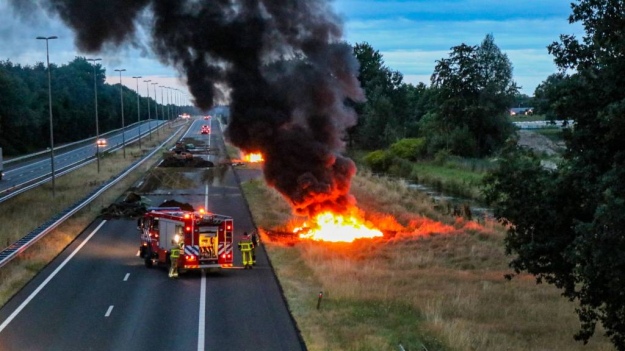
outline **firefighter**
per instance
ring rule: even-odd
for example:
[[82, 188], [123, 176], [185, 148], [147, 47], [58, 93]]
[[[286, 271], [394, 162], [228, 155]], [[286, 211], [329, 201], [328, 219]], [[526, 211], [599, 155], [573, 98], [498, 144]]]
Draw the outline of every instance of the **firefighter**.
[[244, 269], [252, 269], [253, 260], [252, 255], [253, 245], [250, 237], [247, 232], [244, 232], [242, 237], [238, 245], [239, 248], [242, 254], [242, 260]]
[[252, 246], [252, 257], [253, 265], [256, 265], [256, 249], [259, 243], [258, 241], [258, 237], [256, 232], [252, 232], [251, 238]]
[[170, 260], [171, 264], [169, 273], [169, 277], [172, 278], [178, 278], [178, 258], [179, 258], [182, 245], [182, 243], [178, 244], [180, 245], [174, 245], [171, 250], [170, 255]]

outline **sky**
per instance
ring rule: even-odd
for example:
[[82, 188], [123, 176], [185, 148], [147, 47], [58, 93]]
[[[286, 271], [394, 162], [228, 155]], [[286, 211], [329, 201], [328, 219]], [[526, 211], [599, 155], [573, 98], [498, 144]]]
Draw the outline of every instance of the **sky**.
[[[492, 34], [500, 50], [507, 55], [513, 66], [514, 79], [521, 88], [521, 93], [532, 96], [537, 85], [558, 70], [546, 48], [551, 43], [558, 40], [560, 34], [574, 34], [580, 38], [584, 33], [580, 24], [569, 24], [570, 0], [336, 0], [331, 4], [344, 22], [344, 39], [351, 44], [367, 42], [382, 54], [386, 66], [403, 74], [405, 82], [415, 84], [422, 82], [428, 85], [437, 60], [448, 57], [452, 47], [462, 44], [479, 45], [487, 34]], [[63, 65], [78, 56], [90, 58], [99, 57], [106, 70], [108, 83], [119, 83], [120, 79], [115, 69], [127, 69], [122, 74], [122, 83], [135, 91], [138, 83], [132, 76], [143, 76], [139, 81], [139, 93], [144, 96], [148, 95], [146, 80], [177, 89], [186, 93], [188, 89], [175, 71], [159, 63], [147, 48], [124, 48], [93, 55], [78, 52], [74, 45], [74, 35], [59, 19], [44, 12], [31, 14], [28, 19], [15, 16], [5, 0], [0, 1], [0, 59], [26, 65], [45, 62], [45, 42], [34, 37], [57, 35], [58, 39], [49, 41], [50, 62]], [[154, 86], [149, 86], [149, 94], [154, 98]], [[160, 103], [162, 89], [158, 88], [156, 93]]]

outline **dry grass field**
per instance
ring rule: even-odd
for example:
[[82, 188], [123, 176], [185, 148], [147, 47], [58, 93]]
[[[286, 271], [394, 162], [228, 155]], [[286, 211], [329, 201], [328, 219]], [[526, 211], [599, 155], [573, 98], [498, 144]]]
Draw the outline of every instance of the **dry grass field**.
[[[574, 341], [572, 337], [578, 327], [574, 304], [565, 299], [550, 285], [536, 285], [531, 276], [520, 276], [509, 282], [502, 277], [509, 271], [503, 247], [504, 229], [495, 223], [483, 220], [476, 222], [447, 216], [437, 211], [431, 199], [406, 187], [403, 183], [361, 173], [352, 181], [352, 192], [369, 220], [388, 234], [383, 238], [338, 244], [307, 241], [282, 241], [266, 234], [267, 230], [284, 231], [295, 220], [288, 205], [276, 191], [267, 187], [262, 180], [250, 180], [242, 185], [265, 246], [285, 293], [290, 308], [309, 350], [460, 350], [614, 350], [607, 339], [597, 334], [587, 346]], [[98, 185], [128, 166], [140, 152], [136, 146], [127, 147], [127, 159], [122, 158], [121, 151], [102, 159], [102, 170], [98, 175], [95, 164], [57, 179], [57, 197], [52, 198], [49, 186], [25, 193], [0, 206], [0, 244], [10, 243], [39, 226], [59, 210], [72, 204]], [[4, 303], [77, 236], [104, 208], [124, 195], [160, 156], [160, 154], [57, 229], [0, 270], [0, 306]]]
[[[597, 335], [586, 346], [572, 339], [579, 325], [574, 311], [575, 305], [560, 296], [557, 290], [547, 285], [537, 285], [531, 276], [520, 276], [510, 281], [504, 280], [504, 274], [510, 273], [503, 247], [504, 230], [496, 223], [481, 220], [480, 223], [442, 215], [435, 210], [432, 201], [420, 193], [411, 191], [402, 183], [360, 174], [352, 182], [352, 192], [357, 198], [359, 207], [366, 211], [369, 220], [397, 233], [383, 239], [365, 240], [339, 244], [308, 241], [286, 243], [267, 235], [266, 230], [284, 230], [292, 219], [289, 207], [279, 194], [259, 180], [244, 183], [244, 190], [267, 251], [284, 290], [291, 310], [310, 350], [420, 350], [614, 350], [607, 338]], [[323, 296], [318, 308], [320, 291]]]

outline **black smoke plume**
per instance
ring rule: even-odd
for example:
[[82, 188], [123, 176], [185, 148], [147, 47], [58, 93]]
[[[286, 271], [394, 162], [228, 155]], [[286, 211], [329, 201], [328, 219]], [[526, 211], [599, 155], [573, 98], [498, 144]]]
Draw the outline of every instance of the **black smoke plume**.
[[[231, 118], [226, 135], [232, 143], [246, 152], [261, 152], [265, 158], [264, 171], [266, 181], [290, 200], [298, 214], [312, 215], [322, 210], [344, 211], [354, 201], [349, 193], [351, 179], [356, 171], [354, 163], [340, 154], [344, 146], [341, 138], [345, 130], [356, 123], [356, 115], [348, 104], [364, 99], [357, 77], [358, 67], [350, 46], [342, 42], [342, 24], [326, 0], [29, 0], [55, 13], [76, 32], [76, 44], [79, 50], [88, 53], [98, 52], [108, 45], [118, 46], [139, 43], [139, 28], [150, 33], [150, 46], [162, 62], [176, 68], [185, 79], [198, 107], [208, 110], [221, 97], [225, 86], [230, 100]], [[23, 0], [11, 0], [16, 7], [25, 8]]]

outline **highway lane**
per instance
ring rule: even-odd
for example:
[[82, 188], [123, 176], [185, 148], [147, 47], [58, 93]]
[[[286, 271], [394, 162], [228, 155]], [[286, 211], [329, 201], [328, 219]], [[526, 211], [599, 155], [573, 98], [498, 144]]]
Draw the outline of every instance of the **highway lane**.
[[[0, 193], [9, 189], [19, 187], [23, 184], [45, 177], [51, 177], [51, 162], [49, 153], [45, 153], [40, 156], [25, 160], [23, 162], [9, 163], [5, 165], [3, 180], [0, 183]], [[102, 135], [107, 141], [107, 145], [100, 148], [100, 153], [105, 153], [122, 147], [124, 139], [128, 145], [128, 143], [136, 141], [140, 133], [144, 141], [150, 137], [150, 133], [157, 133], [156, 127], [165, 123], [165, 121], [155, 121], [147, 121], [127, 126], [125, 132], [119, 131]], [[91, 159], [95, 156], [97, 149], [95, 143], [88, 141], [78, 143], [74, 143], [70, 146], [64, 147], [55, 147], [55, 172], [67, 167]]]
[[[189, 272], [176, 281], [167, 278], [166, 266], [150, 269], [143, 266], [143, 260], [136, 256], [139, 245], [139, 236], [134, 219], [108, 220], [96, 231], [100, 221], [94, 222], [63, 254], [47, 267], [0, 311], [0, 348], [4, 350], [200, 350], [304, 350], [262, 246], [257, 253], [257, 265], [253, 270], [231, 269], [208, 273]], [[179, 189], [158, 189], [147, 195], [155, 205], [167, 199], [189, 202], [195, 206], [206, 206], [209, 211], [230, 215], [234, 218], [236, 238], [243, 232], [253, 230], [253, 224], [232, 168], [228, 166], [220, 177], [206, 176], [207, 169], [179, 169], [179, 175], [197, 179], [193, 186]], [[211, 121], [212, 133], [208, 136], [193, 133], [203, 122], [196, 121], [185, 138], [200, 141], [206, 137], [214, 145], [223, 144], [216, 121]], [[74, 250], [90, 237], [89, 241], [52, 278], [51, 275]], [[235, 265], [241, 266], [240, 253], [235, 249]], [[49, 282], [33, 297], [29, 298], [47, 278]]]

